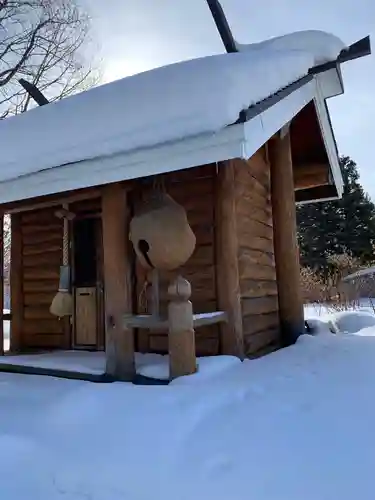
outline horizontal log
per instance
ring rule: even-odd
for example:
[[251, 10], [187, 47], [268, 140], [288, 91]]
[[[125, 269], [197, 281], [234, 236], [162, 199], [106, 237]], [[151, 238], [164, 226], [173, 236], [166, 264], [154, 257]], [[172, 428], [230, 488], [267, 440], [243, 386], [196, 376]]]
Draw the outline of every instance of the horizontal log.
[[22, 251], [23, 256], [32, 255], [38, 255], [43, 254], [47, 255], [47, 254], [55, 252], [62, 251], [62, 239], [59, 240], [54, 242], [46, 243], [39, 245], [32, 246], [32, 245], [23, 246]]
[[165, 182], [168, 187], [172, 184], [181, 182], [185, 183], [188, 181], [197, 180], [207, 178], [212, 178], [216, 173], [216, 164], [208, 164], [202, 166], [181, 170], [168, 173], [164, 175]]
[[23, 258], [23, 264], [24, 268], [37, 268], [41, 267], [48, 268], [53, 268], [58, 269], [62, 263], [62, 251], [58, 251], [38, 254], [24, 255]]
[[243, 218], [247, 220], [254, 220], [262, 223], [272, 227], [273, 222], [272, 219], [272, 213], [271, 206], [267, 206], [261, 207], [255, 206], [250, 200], [246, 198], [241, 198], [236, 205], [236, 212], [238, 218]]
[[95, 198], [78, 201], [69, 205], [69, 210], [75, 214], [78, 215], [83, 212], [90, 211], [94, 211], [101, 212], [101, 203], [102, 205], [101, 197], [97, 197]]
[[240, 247], [238, 255], [239, 255], [239, 265], [242, 265], [244, 267], [254, 265], [261, 265], [273, 267], [275, 266], [275, 260], [273, 254], [267, 253], [266, 252], [249, 248]]
[[257, 264], [249, 264], [248, 261], [240, 258], [239, 261], [239, 277], [240, 281], [245, 280], [262, 280], [269, 281], [276, 280], [276, 271], [274, 267]]
[[29, 348], [52, 349], [64, 349], [66, 344], [66, 340], [64, 334], [58, 334], [52, 333], [50, 334], [47, 333], [43, 334], [29, 334], [23, 335], [23, 346], [25, 349]]
[[31, 226], [39, 225], [44, 224], [49, 224], [53, 225], [58, 223], [59, 221], [55, 214], [57, 207], [47, 209], [27, 212], [20, 214], [21, 218], [21, 225], [25, 227], [30, 225]]
[[59, 268], [53, 269], [54, 268], [48, 269], [42, 268], [25, 268], [23, 273], [24, 281], [48, 280], [55, 281], [53, 282], [58, 282], [59, 278]]
[[63, 194], [51, 195], [47, 197], [43, 196], [36, 198], [24, 201], [7, 203], [3, 205], [5, 212], [10, 213], [33, 213], [37, 211], [51, 210], [52, 209], [63, 204], [73, 203], [80, 200], [94, 198], [101, 195], [100, 188], [89, 188], [85, 189], [82, 189]]
[[254, 298], [266, 296], [278, 296], [277, 280], [265, 281], [248, 279], [246, 280], [241, 280], [240, 284], [241, 296], [243, 298]]
[[56, 293], [59, 284], [57, 279], [40, 281], [38, 278], [28, 281], [24, 281], [23, 286], [23, 292], [26, 294], [51, 293]]
[[213, 245], [199, 245], [201, 246], [196, 246], [195, 250], [193, 254], [184, 267], [189, 268], [211, 265], [215, 264], [214, 263], [214, 250]]
[[247, 189], [251, 189], [252, 192], [259, 194], [260, 197], [265, 198], [270, 197], [270, 191], [269, 186], [265, 185], [256, 175], [253, 168], [251, 167], [251, 163], [246, 164], [245, 162], [239, 167], [238, 163], [236, 163], [236, 182], [239, 182], [243, 188]]
[[206, 224], [211, 223], [209, 224], [213, 225], [214, 215], [214, 208], [212, 204], [214, 202], [210, 199], [205, 201], [204, 206], [196, 207], [187, 212], [188, 223], [192, 226]]
[[276, 313], [265, 314], [251, 315], [243, 317], [243, 329], [245, 335], [251, 335], [269, 329], [279, 328], [279, 314], [275, 312]]
[[45, 244], [47, 245], [54, 244], [61, 242], [61, 246], [62, 244], [63, 233], [61, 228], [61, 231], [50, 233], [52, 232], [40, 233], [36, 233], [24, 234], [22, 238], [23, 244], [25, 246], [41, 246]]
[[21, 231], [23, 235], [29, 235], [50, 233], [51, 234], [58, 234], [62, 233], [62, 223], [56, 218], [56, 220], [52, 223], [40, 224], [42, 223], [29, 224], [25, 224], [21, 225]]
[[47, 303], [44, 307], [42, 306], [28, 306], [24, 307], [24, 319], [27, 320], [31, 319], [32, 320], [47, 320], [56, 319], [49, 311], [49, 306]]
[[34, 320], [30, 319], [23, 322], [22, 329], [25, 335], [30, 335], [47, 334], [51, 335], [56, 334], [63, 334], [64, 328], [64, 321], [59, 321], [57, 318], [48, 320], [46, 319]]
[[267, 155], [265, 150], [259, 150], [248, 160], [244, 160], [248, 165], [251, 171], [253, 176], [259, 180], [263, 185], [269, 187], [270, 185], [270, 170], [269, 165], [265, 158]]
[[298, 190], [302, 189], [306, 189], [329, 184], [329, 172], [330, 172], [328, 164], [306, 164], [302, 165], [294, 166], [293, 173], [295, 189]]
[[245, 345], [245, 352], [247, 357], [259, 357], [260, 355], [264, 355], [271, 352], [275, 350], [280, 346], [281, 340], [280, 334], [280, 330], [276, 328], [270, 328], [272, 329], [265, 330], [252, 335], [245, 335], [244, 341]]
[[272, 239], [251, 235], [251, 233], [247, 232], [245, 233], [240, 233], [238, 236], [238, 243], [240, 247], [247, 248], [252, 250], [256, 250], [268, 253], [270, 255], [274, 255], [274, 247]]
[[251, 236], [255, 237], [256, 236], [265, 238], [273, 240], [273, 228], [262, 223], [257, 221], [251, 220], [250, 218], [244, 219], [246, 218], [239, 218], [237, 221], [238, 234], [244, 233], [247, 237]]
[[196, 238], [196, 242], [197, 246], [213, 244], [214, 242], [214, 228], [212, 222], [204, 222], [194, 225], [193, 223], [191, 226]]
[[170, 186], [168, 193], [171, 197], [184, 206], [194, 206], [194, 202], [196, 203], [204, 197], [213, 195], [214, 185], [214, 181], [212, 176], [208, 178], [181, 183], [177, 183]]
[[242, 314], [243, 316], [263, 314], [273, 313], [278, 311], [278, 296], [268, 296], [256, 298], [252, 298], [242, 299], [241, 303], [242, 307]]
[[[24, 297], [24, 304], [26, 307], [30, 306], [34, 306], [38, 307], [43, 306], [48, 307], [48, 308], [56, 294], [58, 288], [54, 287], [51, 287], [51, 291], [44, 293], [45, 292], [39, 293], [35, 293], [25, 292]], [[31, 282], [27, 283], [30, 284]]]

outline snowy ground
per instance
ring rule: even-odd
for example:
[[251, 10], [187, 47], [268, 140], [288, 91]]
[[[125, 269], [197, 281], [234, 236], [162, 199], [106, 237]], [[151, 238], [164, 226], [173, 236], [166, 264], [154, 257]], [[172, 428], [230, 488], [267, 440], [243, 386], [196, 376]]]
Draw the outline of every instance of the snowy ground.
[[32, 376], [0, 374], [0, 469], [1, 497], [8, 500], [27, 498], [34, 500], [121, 500], [191, 500], [246, 500], [331, 500], [373, 499], [373, 468], [375, 461], [375, 436], [373, 429], [375, 406], [373, 399], [375, 380], [375, 337], [371, 336], [375, 329], [370, 328], [357, 335], [334, 335], [322, 333], [316, 336], [303, 336], [296, 345], [257, 360], [242, 363], [234, 358], [215, 358], [197, 375], [178, 380], [167, 387], [153, 386], [143, 387], [126, 384], [96, 384]]

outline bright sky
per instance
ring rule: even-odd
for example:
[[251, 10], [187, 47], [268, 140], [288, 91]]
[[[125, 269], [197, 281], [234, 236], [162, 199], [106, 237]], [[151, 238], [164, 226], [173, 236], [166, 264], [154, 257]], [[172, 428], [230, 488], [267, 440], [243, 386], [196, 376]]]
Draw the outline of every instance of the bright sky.
[[[224, 48], [217, 32], [205, 0], [87, 0], [93, 19], [94, 36], [99, 40], [103, 60], [105, 81], [113, 80], [159, 66], [187, 59], [224, 52]], [[236, 40], [241, 43], [252, 43], [285, 33], [307, 29], [319, 29], [333, 33], [349, 44], [369, 34], [372, 38], [375, 54], [375, 2], [371, 0], [316, 0], [312, 2], [297, 0], [221, 0]], [[330, 100], [331, 115], [340, 153], [351, 156], [359, 166], [363, 187], [375, 200], [375, 170], [372, 165], [373, 158], [372, 145], [375, 134], [375, 101], [371, 93], [375, 87], [375, 55], [344, 64], [343, 71], [345, 94]]]

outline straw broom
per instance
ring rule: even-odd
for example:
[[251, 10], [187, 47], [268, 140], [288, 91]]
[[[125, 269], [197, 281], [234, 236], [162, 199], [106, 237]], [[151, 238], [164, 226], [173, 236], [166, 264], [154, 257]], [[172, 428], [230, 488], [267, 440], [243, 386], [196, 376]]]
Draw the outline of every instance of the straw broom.
[[67, 205], [64, 205], [62, 210], [56, 212], [56, 216], [63, 219], [63, 264], [60, 268], [60, 278], [58, 291], [53, 300], [50, 307], [50, 313], [58, 317], [71, 316], [73, 312], [73, 299], [70, 290], [70, 277], [69, 254], [69, 220], [74, 219], [74, 214], [68, 211]]

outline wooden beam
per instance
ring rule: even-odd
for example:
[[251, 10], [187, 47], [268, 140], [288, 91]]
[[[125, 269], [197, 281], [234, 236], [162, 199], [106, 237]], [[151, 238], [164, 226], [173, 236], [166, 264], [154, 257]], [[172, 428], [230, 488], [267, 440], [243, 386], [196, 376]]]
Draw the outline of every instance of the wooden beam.
[[0, 303], [2, 304], [1, 315], [2, 317], [0, 321], [0, 355], [4, 355], [4, 320], [3, 316], [4, 302], [4, 217], [5, 216], [1, 215], [0, 230], [0, 242], [1, 240], [0, 248]]
[[289, 345], [295, 342], [298, 337], [304, 330], [304, 318], [302, 292], [300, 282], [299, 250], [297, 240], [296, 217], [293, 171], [290, 141], [290, 132], [273, 141], [269, 145], [271, 176], [271, 191], [273, 220], [275, 260], [279, 302], [279, 315], [283, 341], [284, 345]]
[[13, 214], [11, 217], [11, 249], [10, 272], [10, 282], [11, 308], [12, 320], [10, 326], [10, 352], [19, 352], [22, 347], [23, 309], [24, 311], [23, 282], [22, 249], [21, 219], [19, 214]]
[[294, 180], [294, 184], [295, 190], [308, 189], [324, 185], [328, 185], [330, 182], [329, 174], [330, 168], [328, 164], [306, 164], [304, 165], [294, 166], [293, 174]]
[[235, 355], [242, 359], [244, 355], [243, 330], [242, 322], [241, 301], [238, 262], [237, 220], [236, 211], [236, 187], [235, 160], [219, 163], [216, 179], [215, 208], [215, 235], [216, 257], [216, 278], [218, 309], [227, 313], [228, 322], [220, 324], [221, 344], [221, 354]]
[[[68, 194], [53, 195], [44, 197], [40, 197], [36, 200], [35, 199], [18, 201], [1, 205], [1, 210], [5, 213], [12, 214], [19, 213], [46, 208], [68, 204], [100, 197], [101, 195], [101, 189], [96, 188], [84, 190], [83, 192], [75, 192]], [[37, 201], [42, 199], [45, 201]]]
[[131, 254], [128, 233], [130, 215], [127, 200], [127, 193], [124, 187], [119, 184], [114, 184], [103, 187], [102, 194], [103, 255], [104, 269], [105, 310], [106, 330], [106, 373], [119, 380], [132, 381], [135, 375], [134, 334], [132, 329], [124, 327], [123, 319], [126, 314], [132, 313], [131, 266]]

